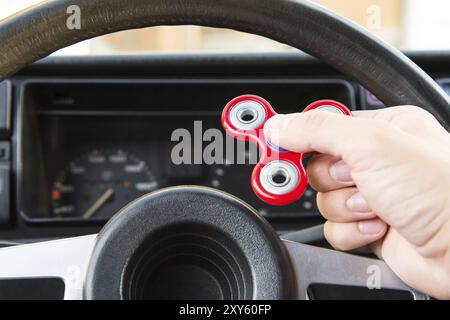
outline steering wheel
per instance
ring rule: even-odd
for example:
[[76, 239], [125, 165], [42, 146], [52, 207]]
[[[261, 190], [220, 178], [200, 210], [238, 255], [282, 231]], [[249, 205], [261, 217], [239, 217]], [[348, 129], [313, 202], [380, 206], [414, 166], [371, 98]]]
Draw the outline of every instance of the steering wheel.
[[[407, 290], [417, 299], [428, 298], [405, 285], [382, 261], [300, 244], [280, 239], [270, 225], [251, 207], [235, 197], [213, 189], [186, 186], [161, 190], [135, 200], [115, 215], [98, 235], [93, 235], [17, 246], [0, 249], [0, 278], [60, 277], [65, 281], [65, 299], [223, 298], [228, 299], [307, 299], [310, 284], [334, 284], [366, 287], [376, 275], [375, 287]], [[289, 45], [316, 56], [349, 76], [353, 77], [388, 105], [412, 104], [428, 110], [448, 129], [450, 122], [450, 102], [447, 96], [431, 78], [401, 53], [378, 40], [354, 25], [319, 6], [300, 0], [60, 0], [46, 1], [0, 22], [0, 80], [12, 75], [23, 67], [61, 48], [89, 38], [121, 30], [161, 25], [184, 25], [189, 24], [227, 28], [263, 36]], [[68, 7], [78, 6], [81, 14], [81, 28], [67, 28]]]

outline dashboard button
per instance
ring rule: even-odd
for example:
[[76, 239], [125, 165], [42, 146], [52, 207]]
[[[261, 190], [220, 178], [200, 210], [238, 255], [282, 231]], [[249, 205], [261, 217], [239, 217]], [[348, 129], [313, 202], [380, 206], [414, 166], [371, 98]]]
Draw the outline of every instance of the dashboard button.
[[10, 125], [11, 103], [11, 85], [9, 81], [2, 81], [0, 84], [0, 138], [4, 138], [9, 136], [10, 132]]
[[10, 222], [10, 166], [8, 162], [3, 162], [3, 160], [0, 164], [0, 227], [7, 226]]
[[362, 90], [362, 98], [363, 108], [369, 110], [379, 109], [384, 107], [384, 106], [383, 102], [378, 99], [373, 93], [368, 90], [364, 88]]
[[0, 141], [0, 161], [9, 161], [10, 159], [10, 143], [5, 141]]

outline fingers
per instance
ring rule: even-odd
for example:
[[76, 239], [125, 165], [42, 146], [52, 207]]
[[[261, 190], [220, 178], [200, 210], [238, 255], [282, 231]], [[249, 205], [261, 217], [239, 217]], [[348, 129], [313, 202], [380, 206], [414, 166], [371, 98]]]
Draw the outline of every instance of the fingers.
[[324, 230], [325, 236], [329, 243], [335, 248], [341, 250], [351, 250], [365, 246], [383, 238], [387, 230], [387, 224], [377, 217], [357, 189], [353, 187], [340, 189], [323, 193], [318, 193], [317, 202], [319, 210], [323, 216], [327, 219]]
[[325, 192], [355, 185], [352, 178], [350, 167], [344, 162], [332, 156], [324, 155], [314, 155], [308, 162], [307, 169], [307, 173], [311, 187], [317, 191], [321, 192]]
[[328, 221], [325, 223], [324, 230], [325, 237], [330, 244], [336, 249], [346, 251], [356, 249], [370, 244], [384, 237], [388, 228], [386, 224], [378, 218], [373, 218], [375, 219], [346, 223], [340, 223]]
[[364, 198], [356, 187], [348, 187], [326, 192], [319, 192], [317, 196], [317, 203], [320, 213], [328, 220], [325, 225], [324, 233], [327, 240], [334, 248], [341, 250], [351, 250], [371, 244], [384, 236], [387, 230], [387, 224], [378, 218], [368, 205]]
[[345, 223], [364, 220], [372, 219], [376, 217], [375, 213], [371, 209], [356, 188], [346, 188], [324, 193], [317, 193], [317, 205], [320, 212], [325, 219], [339, 223]]

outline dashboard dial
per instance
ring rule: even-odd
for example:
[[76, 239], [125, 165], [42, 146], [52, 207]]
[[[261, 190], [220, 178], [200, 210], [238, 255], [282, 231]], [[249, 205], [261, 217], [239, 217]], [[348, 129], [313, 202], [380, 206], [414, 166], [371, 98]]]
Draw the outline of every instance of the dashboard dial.
[[51, 191], [50, 199], [53, 218], [78, 218], [86, 220], [106, 220], [131, 201], [149, 192], [153, 191], [159, 187], [159, 183], [146, 163], [134, 154], [121, 149], [106, 150], [100, 149], [95, 149], [71, 161], [54, 180]]

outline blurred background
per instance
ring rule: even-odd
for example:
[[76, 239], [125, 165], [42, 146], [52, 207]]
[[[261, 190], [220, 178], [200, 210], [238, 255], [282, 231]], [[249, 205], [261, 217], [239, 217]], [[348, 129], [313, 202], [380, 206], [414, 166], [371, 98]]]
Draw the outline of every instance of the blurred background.
[[[405, 50], [450, 50], [450, 0], [315, 0], [314, 1], [343, 16], [348, 18], [398, 48]], [[293, 49], [282, 44], [260, 37], [223, 29], [216, 29], [192, 26], [160, 27], [126, 31], [100, 37], [71, 46], [55, 53], [59, 55], [120, 54], [160, 52], [251, 52], [288, 51]], [[43, 0], [0, 0], [0, 20], [31, 5], [41, 2]]]

